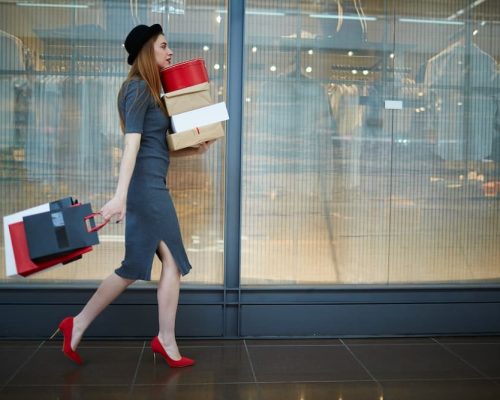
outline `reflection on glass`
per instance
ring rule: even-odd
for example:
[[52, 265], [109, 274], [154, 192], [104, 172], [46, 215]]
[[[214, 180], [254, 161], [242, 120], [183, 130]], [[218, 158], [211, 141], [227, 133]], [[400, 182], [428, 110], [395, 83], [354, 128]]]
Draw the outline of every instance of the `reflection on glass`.
[[[498, 63], [500, 48], [496, 40], [499, 25], [491, 22], [500, 15], [500, 6], [491, 0], [464, 7], [467, 2], [450, 0], [434, 6], [429, 3], [394, 1], [389, 2], [341, 0], [324, 2], [268, 2], [264, 10], [260, 1], [249, 1], [246, 19], [247, 71], [245, 93], [242, 224], [242, 283], [247, 284], [318, 284], [468, 282], [498, 279], [500, 272], [498, 243], [499, 211], [496, 200], [500, 186], [498, 117], [499, 109]], [[267, 16], [256, 19], [254, 9]]]
[[[218, 24], [213, 17], [216, 11], [224, 10], [225, 1], [178, 1], [133, 2], [125, 1], [102, 2], [77, 1], [59, 2], [50, 7], [39, 6], [44, 2], [4, 3], [0, 5], [1, 26], [0, 37], [0, 130], [1, 171], [0, 181], [1, 211], [4, 215], [65, 196], [73, 196], [84, 202], [91, 202], [94, 209], [99, 209], [112, 195], [115, 189], [123, 142], [118, 120], [116, 101], [118, 90], [127, 73], [126, 54], [122, 45], [125, 36], [133, 25], [159, 23], [164, 25], [176, 62], [202, 56], [209, 67], [215, 64], [225, 65], [225, 20]], [[169, 186], [179, 214], [186, 248], [194, 269], [186, 278], [185, 282], [221, 284], [223, 279], [223, 219], [224, 143], [220, 140], [204, 158], [173, 158], [169, 171]], [[100, 234], [101, 245], [82, 260], [67, 267], [49, 270], [26, 280], [61, 281], [99, 280], [106, 276], [120, 264], [123, 253], [123, 224], [106, 227]], [[209, 68], [212, 95], [216, 101], [224, 101], [224, 73]], [[153, 270], [153, 277], [159, 277], [160, 264], [157, 260]], [[4, 277], [3, 259], [0, 268], [0, 280]]]

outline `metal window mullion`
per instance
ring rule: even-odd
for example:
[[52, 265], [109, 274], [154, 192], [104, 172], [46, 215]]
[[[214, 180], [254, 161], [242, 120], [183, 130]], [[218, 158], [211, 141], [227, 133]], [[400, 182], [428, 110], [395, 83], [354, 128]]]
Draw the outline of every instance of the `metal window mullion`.
[[[230, 118], [227, 124], [226, 147], [225, 196], [224, 245], [224, 286], [225, 290], [224, 301], [224, 328], [225, 336], [239, 336], [239, 318], [240, 314], [239, 297], [241, 270], [241, 176], [242, 154], [243, 91], [244, 73], [244, 50], [245, 0], [228, 0], [228, 40], [227, 97], [227, 105]], [[237, 305], [235, 305], [235, 294], [237, 299]]]

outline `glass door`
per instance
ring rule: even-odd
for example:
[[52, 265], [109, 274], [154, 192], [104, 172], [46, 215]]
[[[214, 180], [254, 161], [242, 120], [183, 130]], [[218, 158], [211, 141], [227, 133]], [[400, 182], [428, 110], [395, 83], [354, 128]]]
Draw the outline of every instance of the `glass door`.
[[485, 0], [476, 1], [449, 0], [437, 2], [392, 2], [395, 13], [394, 97], [399, 100], [401, 108], [392, 112], [393, 123], [391, 213], [391, 237], [389, 259], [389, 283], [483, 282], [498, 278], [500, 270], [498, 240], [500, 217], [498, 203], [499, 160], [498, 99], [499, 90], [497, 65], [500, 58], [500, 46], [497, 39], [500, 34], [498, 21], [500, 10], [498, 2]]
[[383, 108], [385, 98], [391, 98], [393, 75], [392, 69], [394, 53], [392, 17], [384, 2], [374, 1], [288, 1], [248, 1], [246, 13], [246, 56], [249, 64], [246, 70], [242, 200], [242, 283], [246, 285], [259, 284], [299, 285], [371, 283], [386, 283], [388, 279], [388, 265], [391, 177], [391, 146], [392, 122]]

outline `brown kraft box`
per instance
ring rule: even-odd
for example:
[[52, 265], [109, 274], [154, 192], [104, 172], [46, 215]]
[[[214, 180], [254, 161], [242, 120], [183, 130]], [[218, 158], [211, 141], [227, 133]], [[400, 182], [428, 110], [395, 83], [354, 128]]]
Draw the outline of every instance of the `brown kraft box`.
[[203, 126], [193, 129], [181, 132], [171, 133], [167, 133], [167, 141], [169, 149], [173, 151], [189, 147], [196, 147], [201, 143], [220, 138], [224, 136], [224, 129], [221, 122]]
[[197, 85], [195, 85], [165, 94], [163, 97], [167, 110], [169, 116], [183, 113], [211, 105], [213, 102], [210, 93], [208, 81]]

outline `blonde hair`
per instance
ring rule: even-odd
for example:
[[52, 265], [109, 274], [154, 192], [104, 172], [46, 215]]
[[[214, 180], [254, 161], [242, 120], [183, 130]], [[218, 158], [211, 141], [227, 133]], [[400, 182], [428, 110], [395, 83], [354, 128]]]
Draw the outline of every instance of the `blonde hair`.
[[119, 103], [125, 89], [131, 80], [139, 78], [145, 81], [150, 92], [155, 102], [167, 116], [166, 107], [160, 97], [161, 83], [159, 71], [155, 56], [154, 43], [159, 35], [156, 35], [147, 41], [141, 49], [129, 71], [128, 75], [121, 87], [118, 94], [118, 106], [120, 121], [122, 132], [124, 132], [124, 116], [120, 110]]

